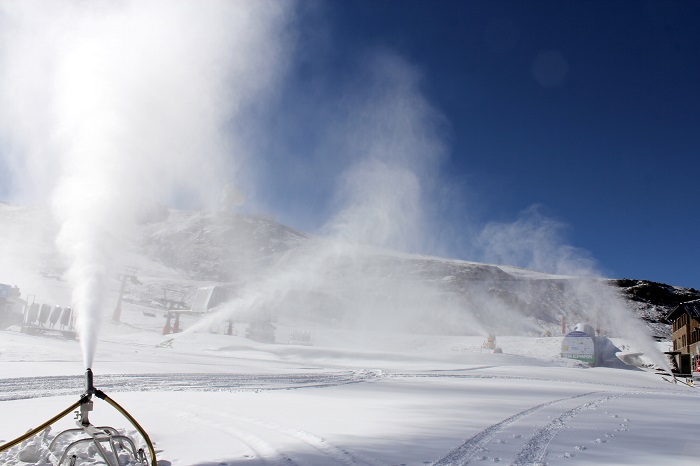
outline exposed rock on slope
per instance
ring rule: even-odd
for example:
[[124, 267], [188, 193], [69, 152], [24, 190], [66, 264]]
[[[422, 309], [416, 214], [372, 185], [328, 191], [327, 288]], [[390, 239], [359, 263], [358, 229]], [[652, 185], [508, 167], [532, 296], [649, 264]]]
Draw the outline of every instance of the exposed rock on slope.
[[644, 320], [654, 331], [655, 335], [670, 339], [670, 325], [663, 320], [665, 315], [675, 308], [680, 303], [700, 298], [700, 291], [693, 288], [677, 287], [645, 280], [619, 279], [610, 281], [612, 286], [619, 287], [620, 295], [625, 299], [627, 306]]
[[171, 211], [169, 217], [156, 222], [143, 224], [141, 239], [142, 252], [151, 259], [183, 272], [189, 279], [218, 281], [222, 282], [244, 280], [251, 271], [257, 272], [264, 267], [273, 265], [275, 257], [299, 246], [309, 236], [295, 230], [263, 217], [184, 211]]

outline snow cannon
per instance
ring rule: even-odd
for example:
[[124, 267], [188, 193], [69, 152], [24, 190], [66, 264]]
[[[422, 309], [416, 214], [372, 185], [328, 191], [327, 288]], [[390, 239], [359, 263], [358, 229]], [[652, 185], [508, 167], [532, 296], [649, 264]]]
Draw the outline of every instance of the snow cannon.
[[[18, 454], [21, 461], [23, 456], [40, 456], [32, 461], [41, 460], [40, 454], [46, 454], [46, 461], [53, 466], [73, 466], [86, 463], [105, 464], [109, 466], [157, 466], [155, 451], [149, 436], [133, 417], [121, 406], [102, 391], [95, 388], [92, 369], [88, 368], [85, 375], [85, 391], [77, 402], [36, 428], [29, 431], [22, 436], [0, 447], [0, 452], [7, 451], [18, 445]], [[93, 395], [109, 404], [125, 417], [140, 434], [145, 445], [137, 448], [135, 440], [110, 426], [94, 426], [89, 419], [89, 412], [93, 410]], [[48, 427], [75, 410], [76, 428], [68, 429], [60, 432], [52, 438], [47, 447], [33, 443], [33, 450], [27, 455], [24, 441], [46, 430], [43, 440], [48, 441]]]
[[[604, 336], [596, 335], [596, 331], [590, 324], [580, 323], [575, 326], [573, 331], [568, 333], [562, 340], [561, 349], [561, 357], [566, 358], [579, 360], [593, 367], [599, 366], [624, 369], [636, 366], [632, 362], [632, 360], [626, 360], [624, 355], [617, 355], [621, 351], [611, 340]], [[639, 356], [638, 352], [635, 356]]]
[[580, 323], [575, 325], [574, 330], [566, 334], [561, 343], [561, 357], [564, 358], [579, 360], [592, 366], [596, 366], [596, 356], [595, 333], [593, 329], [589, 324]]

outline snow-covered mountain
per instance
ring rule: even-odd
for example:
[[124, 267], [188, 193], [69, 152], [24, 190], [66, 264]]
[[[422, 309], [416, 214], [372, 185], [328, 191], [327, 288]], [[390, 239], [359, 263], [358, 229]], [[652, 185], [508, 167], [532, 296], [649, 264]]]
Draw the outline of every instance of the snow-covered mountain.
[[[199, 212], [170, 211], [169, 215], [143, 225], [142, 234], [142, 253], [150, 259], [177, 269], [189, 278], [202, 281], [236, 282], [245, 280], [244, 271], [273, 267], [294, 251], [312, 248], [316, 238], [280, 224], [270, 218], [228, 214], [222, 215]], [[555, 325], [560, 324], [562, 312], [576, 316], [586, 313], [576, 307], [586, 305], [571, 300], [571, 289], [577, 287], [581, 278], [557, 276], [514, 267], [492, 265], [442, 258], [403, 254], [387, 251], [373, 250], [362, 255], [361, 265], [346, 271], [345, 275], [359, 270], [385, 280], [398, 270], [403, 274], [400, 279], [434, 284], [456, 296], [479, 296], [480, 301], [486, 296], [495, 303], [513, 308], [529, 317]], [[632, 310], [650, 326], [654, 334], [665, 337], [669, 335], [669, 326], [662, 321], [663, 316], [679, 303], [700, 297], [700, 291], [642, 280], [626, 279], [601, 280], [620, 297], [628, 308]], [[335, 268], [341, 281], [343, 276], [342, 266]]]
[[[611, 298], [601, 299], [601, 289], [641, 317], [655, 335], [668, 337], [671, 331], [661, 318], [678, 303], [700, 297], [697, 290], [632, 279], [611, 280], [558, 276], [515, 267], [401, 253], [315, 237], [281, 224], [269, 217], [237, 214], [162, 209], [156, 211], [141, 223], [135, 235], [132, 252], [120, 256], [124, 266], [135, 272], [142, 284], [130, 284], [126, 290], [126, 299], [146, 305], [171, 290], [176, 290], [189, 305], [198, 287], [207, 284], [224, 284], [236, 290], [237, 295], [256, 295], [251, 304], [272, 313], [278, 318], [317, 320], [334, 324], [358, 324], [392, 328], [398, 326], [411, 331], [448, 334], [507, 332], [534, 334], [557, 330], [564, 315], [568, 322], [587, 321], [605, 327], [612, 307]], [[67, 266], [52, 246], [57, 230], [48, 214], [40, 209], [0, 205], [0, 252], [4, 258], [0, 281], [18, 285], [25, 291], [54, 301], [69, 298], [56, 296], [57, 290], [68, 288], [62, 278]]]

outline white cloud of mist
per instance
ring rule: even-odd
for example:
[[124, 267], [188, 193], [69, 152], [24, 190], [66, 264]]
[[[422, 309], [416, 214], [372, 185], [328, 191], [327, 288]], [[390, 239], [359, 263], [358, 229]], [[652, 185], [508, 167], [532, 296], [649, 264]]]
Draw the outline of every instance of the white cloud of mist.
[[425, 246], [430, 210], [441, 165], [446, 156], [446, 150], [440, 129], [444, 123], [444, 117], [431, 106], [420, 90], [421, 76], [415, 68], [395, 54], [382, 50], [370, 56], [363, 62], [364, 70], [359, 74], [357, 86], [346, 98], [342, 108], [346, 115], [329, 128], [329, 133], [334, 138], [323, 146], [325, 150], [350, 160], [339, 180], [334, 199], [336, 214], [332, 216], [325, 228], [330, 234], [366, 244], [403, 250], [422, 250]]
[[320, 142], [320, 149], [335, 160], [337, 181], [332, 199], [333, 213], [321, 229], [324, 239], [303, 250], [287, 255], [259, 282], [246, 284], [233, 301], [188, 331], [204, 329], [220, 319], [237, 318], [248, 313], [274, 313], [288, 319], [319, 320], [355, 330], [396, 331], [485, 333], [475, 318], [463, 312], [463, 302], [440, 288], [424, 282], [390, 251], [421, 250], [430, 238], [430, 207], [446, 152], [440, 128], [444, 123], [442, 115], [431, 106], [420, 91], [420, 75], [409, 63], [391, 52], [381, 51], [366, 58], [362, 63], [366, 67], [343, 92], [343, 101], [332, 119], [326, 120], [319, 131], [327, 136]]
[[[669, 370], [668, 363], [655, 346], [642, 322], [625, 307], [620, 297], [610, 285], [606, 283], [596, 267], [596, 263], [588, 252], [568, 245], [565, 240], [566, 224], [543, 215], [541, 206], [532, 206], [521, 213], [516, 220], [510, 223], [490, 223], [485, 226], [475, 242], [486, 262], [508, 265], [513, 265], [557, 275], [570, 276], [563, 291], [560, 313], [568, 318], [570, 325], [576, 324], [571, 319], [578, 319], [599, 328], [604, 334], [625, 337], [659, 365]], [[541, 289], [535, 292], [534, 300], [539, 301], [545, 299], [546, 289]]]
[[15, 198], [23, 202], [44, 203], [49, 198], [61, 228], [58, 243], [70, 263], [68, 276], [73, 286], [86, 367], [93, 362], [100, 318], [105, 310], [105, 297], [118, 265], [118, 255], [127, 246], [136, 220], [144, 210], [173, 198], [188, 199], [188, 204], [213, 207], [225, 182], [239, 174], [246, 149], [242, 139], [235, 136], [244, 132], [246, 111], [265, 93], [283, 67], [288, 4], [278, 2], [176, 1], [124, 1], [4, 2], [0, 7], [0, 74], [1, 90], [0, 134], [7, 143], [4, 155], [13, 172]]
[[349, 171], [343, 179], [338, 195], [343, 200], [344, 206], [326, 227], [331, 235], [362, 244], [375, 245], [404, 250], [414, 247], [424, 233], [422, 202], [420, 181], [415, 173], [402, 167], [393, 167], [377, 160], [361, 161]]
[[561, 275], [584, 276], [597, 276], [595, 262], [588, 252], [566, 244], [565, 235], [567, 225], [543, 214], [541, 206], [533, 206], [520, 213], [516, 221], [509, 223], [487, 223], [476, 239], [476, 245], [484, 262], [518, 266], [544, 272]]
[[[276, 149], [285, 155], [256, 164], [255, 168], [276, 175], [265, 178], [264, 189], [277, 189], [281, 184], [287, 187], [286, 196], [292, 197], [313, 191], [320, 200], [311, 200], [315, 215], [322, 218], [317, 229], [325, 240], [302, 254], [293, 254], [265, 270], [272, 275], [261, 278], [266, 285], [245, 284], [243, 295], [220, 315], [239, 314], [254, 301], [256, 309], [266, 308], [294, 314], [289, 301], [299, 302], [298, 307], [317, 309], [317, 314], [343, 314], [337, 325], [395, 331], [419, 328], [422, 321], [424, 330], [467, 328], [463, 324], [473, 319], [461, 315], [450, 328], [448, 315], [462, 314], [458, 300], [416, 279], [402, 278], [407, 272], [398, 261], [378, 268], [362, 249], [369, 246], [404, 251], [423, 251], [437, 228], [431, 222], [441, 167], [446, 159], [445, 120], [421, 92], [422, 77], [418, 70], [403, 58], [388, 50], [377, 50], [352, 59], [352, 73], [343, 73], [340, 81], [328, 82], [319, 96], [317, 86], [311, 92], [312, 105], [304, 100], [302, 115], [308, 116], [308, 106], [321, 107], [300, 125], [297, 107], [278, 109], [288, 120], [270, 127], [283, 133], [283, 141]], [[310, 137], [302, 147], [295, 145], [300, 134]], [[440, 320], [427, 318], [438, 313], [442, 314]], [[277, 132], [267, 139], [277, 140]], [[478, 325], [471, 332], [480, 333]], [[440, 322], [434, 326], [425, 321]], [[310, 79], [325, 79], [314, 75]]]

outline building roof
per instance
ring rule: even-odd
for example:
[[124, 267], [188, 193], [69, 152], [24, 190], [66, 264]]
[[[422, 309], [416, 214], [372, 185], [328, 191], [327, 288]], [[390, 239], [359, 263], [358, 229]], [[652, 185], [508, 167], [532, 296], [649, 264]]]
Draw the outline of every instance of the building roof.
[[700, 299], [696, 299], [698, 300], [688, 301], [680, 304], [665, 316], [665, 320], [669, 323], [673, 322], [677, 318], [683, 313], [687, 313], [691, 317], [700, 320]]

